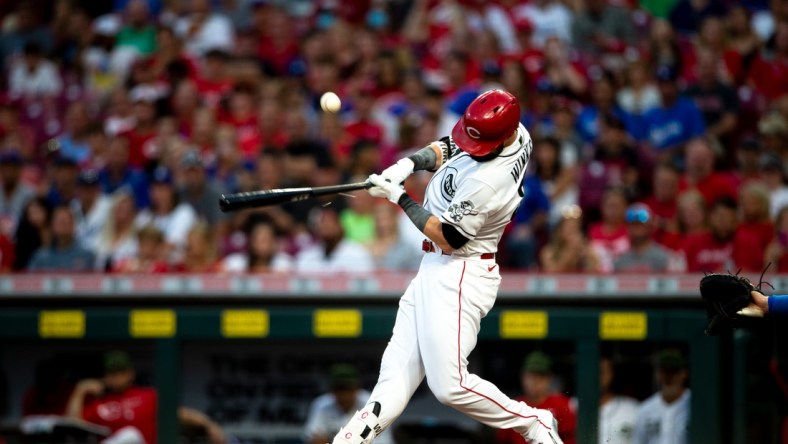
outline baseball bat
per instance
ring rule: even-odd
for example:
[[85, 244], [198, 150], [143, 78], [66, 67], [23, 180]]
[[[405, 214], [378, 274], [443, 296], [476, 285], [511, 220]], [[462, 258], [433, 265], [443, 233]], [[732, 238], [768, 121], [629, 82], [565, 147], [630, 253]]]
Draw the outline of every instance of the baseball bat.
[[227, 212], [246, 208], [270, 206], [284, 203], [304, 200], [315, 197], [336, 194], [370, 188], [373, 184], [366, 182], [362, 182], [331, 186], [275, 189], [229, 194], [223, 194], [220, 198], [219, 204], [222, 211]]

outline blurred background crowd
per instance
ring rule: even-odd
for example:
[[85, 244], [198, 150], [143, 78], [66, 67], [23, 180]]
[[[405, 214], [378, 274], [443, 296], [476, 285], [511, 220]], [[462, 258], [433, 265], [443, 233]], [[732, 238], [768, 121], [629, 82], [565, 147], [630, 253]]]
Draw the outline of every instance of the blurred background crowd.
[[[448, 133], [467, 105], [481, 92], [496, 87], [511, 91], [521, 103], [522, 121], [535, 141], [522, 205], [499, 248], [499, 261], [503, 268], [552, 272], [690, 272], [732, 270], [760, 271], [768, 262], [779, 271], [788, 271], [788, 0], [355, 0], [117, 0], [104, 2], [27, 0], [0, 4], [0, 259], [0, 271], [197, 272], [316, 271], [324, 272], [416, 269], [423, 239], [394, 206], [361, 193], [230, 214], [221, 213], [217, 203], [220, 193], [358, 181]], [[420, 199], [431, 176], [419, 172], [405, 183], [413, 198]], [[343, 100], [338, 113], [322, 112], [318, 98], [331, 90]]]

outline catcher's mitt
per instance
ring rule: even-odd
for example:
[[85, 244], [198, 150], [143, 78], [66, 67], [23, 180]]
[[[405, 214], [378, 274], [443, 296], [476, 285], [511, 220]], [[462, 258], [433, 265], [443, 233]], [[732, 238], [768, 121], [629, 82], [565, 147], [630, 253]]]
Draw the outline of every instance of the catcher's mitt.
[[760, 290], [760, 284], [756, 287], [745, 277], [728, 273], [712, 273], [703, 277], [700, 282], [701, 297], [706, 305], [708, 322], [707, 327], [705, 331], [707, 335], [714, 335], [737, 328], [743, 321], [744, 317], [736, 313], [749, 304], [752, 290]]

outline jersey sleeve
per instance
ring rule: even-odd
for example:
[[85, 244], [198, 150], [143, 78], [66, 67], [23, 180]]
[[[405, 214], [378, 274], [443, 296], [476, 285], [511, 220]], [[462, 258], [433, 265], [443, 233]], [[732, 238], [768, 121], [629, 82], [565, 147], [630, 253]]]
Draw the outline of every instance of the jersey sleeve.
[[455, 227], [461, 234], [469, 239], [474, 239], [478, 231], [484, 224], [489, 214], [495, 210], [497, 201], [494, 189], [488, 185], [475, 179], [470, 179], [458, 189], [446, 211], [441, 214], [440, 221]]

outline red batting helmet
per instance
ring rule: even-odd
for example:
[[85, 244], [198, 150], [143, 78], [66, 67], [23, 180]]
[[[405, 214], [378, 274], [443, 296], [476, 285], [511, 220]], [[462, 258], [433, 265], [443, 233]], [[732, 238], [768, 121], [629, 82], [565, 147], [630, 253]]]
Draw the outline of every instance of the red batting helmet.
[[474, 156], [483, 156], [495, 150], [518, 128], [520, 117], [520, 110], [519, 103], [513, 95], [505, 91], [499, 90], [490, 90], [477, 97], [468, 107], [463, 115], [452, 130], [452, 138], [460, 149]]

